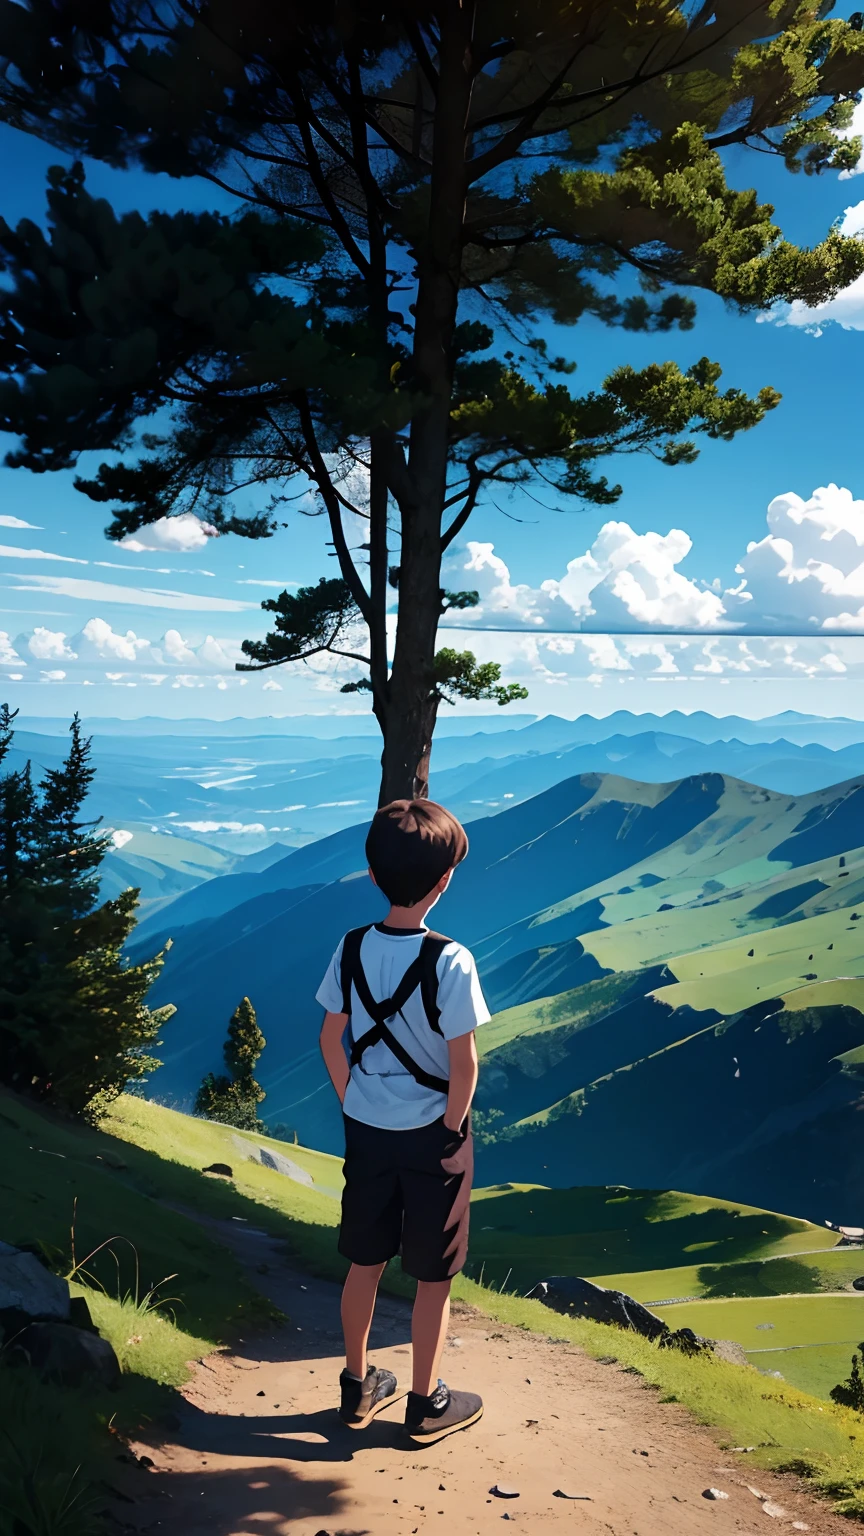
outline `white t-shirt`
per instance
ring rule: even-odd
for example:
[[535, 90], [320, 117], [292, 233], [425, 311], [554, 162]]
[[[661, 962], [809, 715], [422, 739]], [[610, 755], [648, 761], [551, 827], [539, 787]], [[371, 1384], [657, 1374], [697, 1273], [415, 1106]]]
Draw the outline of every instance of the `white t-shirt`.
[[[448, 1041], [469, 1033], [490, 1018], [471, 952], [453, 940], [446, 945], [437, 961], [439, 1023], [440, 1035], [429, 1026], [418, 986], [398, 1015], [388, 1021], [388, 1028], [416, 1063], [434, 1077], [449, 1078]], [[410, 1129], [430, 1124], [446, 1112], [447, 1096], [416, 1082], [382, 1040], [365, 1050], [361, 1061], [352, 1068], [343, 1107], [347, 1116], [379, 1128]], [[372, 996], [379, 1001], [392, 997], [405, 972], [418, 953], [426, 930], [397, 931], [378, 924], [364, 935], [359, 956]], [[339, 945], [315, 997], [328, 1012], [342, 1013], [341, 959], [344, 939]], [[353, 989], [350, 1034], [356, 1040], [375, 1026]]]

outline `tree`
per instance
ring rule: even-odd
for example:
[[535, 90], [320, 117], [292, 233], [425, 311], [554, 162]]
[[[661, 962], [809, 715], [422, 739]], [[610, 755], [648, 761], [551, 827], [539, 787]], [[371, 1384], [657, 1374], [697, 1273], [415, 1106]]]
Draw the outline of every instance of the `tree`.
[[833, 1402], [838, 1403], [844, 1408], [854, 1408], [856, 1413], [864, 1413], [864, 1378], [861, 1374], [859, 1359], [864, 1360], [864, 1342], [858, 1345], [861, 1355], [852, 1355], [852, 1368], [847, 1379], [838, 1386], [831, 1388], [830, 1396]]
[[[162, 966], [162, 956], [134, 965], [124, 959], [123, 948], [134, 927], [138, 892], [130, 888], [117, 898], [98, 905], [98, 871], [110, 840], [80, 815], [93, 779], [89, 741], [83, 739], [77, 715], [72, 722], [70, 750], [62, 768], [49, 770], [37, 789], [29, 764], [0, 778], [0, 1078], [6, 1085], [70, 1112], [96, 1118], [130, 1082], [142, 1081], [159, 1063], [149, 1053], [174, 1007], [149, 1010], [144, 999]], [[0, 708], [0, 760], [13, 742], [14, 716], [5, 705]]]
[[[427, 790], [432, 733], [441, 700], [521, 696], [467, 653], [435, 648], [439, 622], [448, 609], [476, 604], [476, 592], [446, 590], [441, 563], [484, 498], [533, 480], [556, 495], [611, 506], [621, 490], [599, 471], [609, 455], [648, 451], [670, 466], [693, 462], [697, 436], [726, 440], [758, 423], [779, 401], [775, 390], [722, 389], [716, 362], [617, 368], [598, 390], [571, 391], [572, 362], [551, 354], [547, 331], [591, 316], [606, 325], [660, 333], [693, 325], [693, 290], [711, 291], [739, 310], [766, 309], [778, 299], [822, 302], [864, 271], [864, 244], [833, 231], [812, 251], [785, 242], [769, 206], [727, 184], [722, 152], [745, 145], [808, 175], [855, 164], [861, 143], [843, 136], [864, 78], [862, 19], [834, 20], [822, 0], [533, 0], [387, 0], [373, 7], [360, 0], [169, 0], [155, 9], [139, 0], [0, 0], [0, 115], [70, 153], [208, 182], [237, 200], [237, 214], [117, 215], [87, 193], [80, 165], [50, 173], [48, 238], [30, 222], [0, 232], [7, 282], [0, 296], [0, 426], [22, 442], [7, 461], [39, 472], [72, 466], [84, 449], [124, 453], [78, 485], [93, 501], [113, 504], [113, 538], [166, 516], [195, 511], [218, 530], [265, 538], [280, 525], [286, 504], [311, 490], [326, 521], [339, 574], [263, 604], [276, 619], [268, 636], [244, 644], [250, 670], [331, 654], [361, 669], [343, 686], [367, 691], [383, 735], [382, 799]], [[398, 608], [391, 657], [386, 614]], [[137, 442], [136, 422], [159, 415]]]
[[258, 1107], [267, 1096], [254, 1076], [255, 1067], [267, 1043], [258, 1025], [255, 1010], [248, 997], [244, 997], [232, 1014], [223, 1051], [223, 1057], [230, 1075], [207, 1074], [202, 1081], [195, 1100], [194, 1113], [208, 1119], [230, 1124], [242, 1129], [263, 1130], [264, 1126], [258, 1115]]

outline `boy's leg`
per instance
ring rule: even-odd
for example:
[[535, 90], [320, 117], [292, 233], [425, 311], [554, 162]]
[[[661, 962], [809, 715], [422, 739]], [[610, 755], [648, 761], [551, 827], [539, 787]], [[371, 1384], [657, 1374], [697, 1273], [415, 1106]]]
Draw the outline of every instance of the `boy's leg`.
[[451, 1132], [439, 1121], [414, 1132], [410, 1156], [400, 1173], [404, 1202], [402, 1241], [402, 1268], [417, 1279], [418, 1285], [413, 1316], [414, 1386], [407, 1400], [405, 1427], [414, 1444], [430, 1444], [477, 1421], [483, 1413], [482, 1399], [474, 1393], [450, 1390], [437, 1376], [449, 1319], [451, 1278], [462, 1268], [467, 1248], [469, 1205], [473, 1167], [473, 1152], [470, 1129], [463, 1134]]
[[449, 1323], [451, 1281], [447, 1279], [439, 1282], [418, 1281], [412, 1317], [413, 1392], [425, 1398], [434, 1391], [438, 1381], [438, 1370]]
[[349, 1373], [361, 1380], [365, 1378], [367, 1370], [366, 1350], [373, 1316], [378, 1285], [387, 1263], [372, 1265], [361, 1265], [354, 1263], [351, 1267], [343, 1288], [341, 1306], [342, 1327], [345, 1341], [346, 1367]]

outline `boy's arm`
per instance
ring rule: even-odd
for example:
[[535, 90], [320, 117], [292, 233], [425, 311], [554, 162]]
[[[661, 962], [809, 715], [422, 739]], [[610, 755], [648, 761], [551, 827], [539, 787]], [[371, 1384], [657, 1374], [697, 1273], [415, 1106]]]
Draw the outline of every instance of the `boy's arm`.
[[478, 1076], [478, 1060], [474, 1030], [448, 1041], [450, 1081], [447, 1107], [444, 1117], [444, 1123], [447, 1128], [454, 1131], [460, 1130], [467, 1115], [475, 1092]]
[[350, 1076], [349, 1068], [342, 1042], [348, 1018], [348, 1014], [326, 1011], [320, 1035], [320, 1046], [325, 1065], [341, 1104], [344, 1099]]

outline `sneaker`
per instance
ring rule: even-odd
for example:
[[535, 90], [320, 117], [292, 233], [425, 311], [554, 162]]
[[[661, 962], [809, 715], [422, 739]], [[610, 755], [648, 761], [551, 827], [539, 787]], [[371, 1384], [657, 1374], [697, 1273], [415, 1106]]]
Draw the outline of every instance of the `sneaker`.
[[344, 1370], [340, 1377], [341, 1395], [340, 1416], [345, 1424], [354, 1429], [363, 1429], [377, 1413], [397, 1399], [397, 1379], [392, 1372], [370, 1366], [362, 1382]]
[[405, 1427], [407, 1435], [417, 1444], [432, 1444], [448, 1435], [468, 1427], [480, 1419], [483, 1413], [483, 1403], [481, 1398], [475, 1394], [450, 1390], [440, 1379], [435, 1390], [428, 1398], [410, 1391], [407, 1397]]

